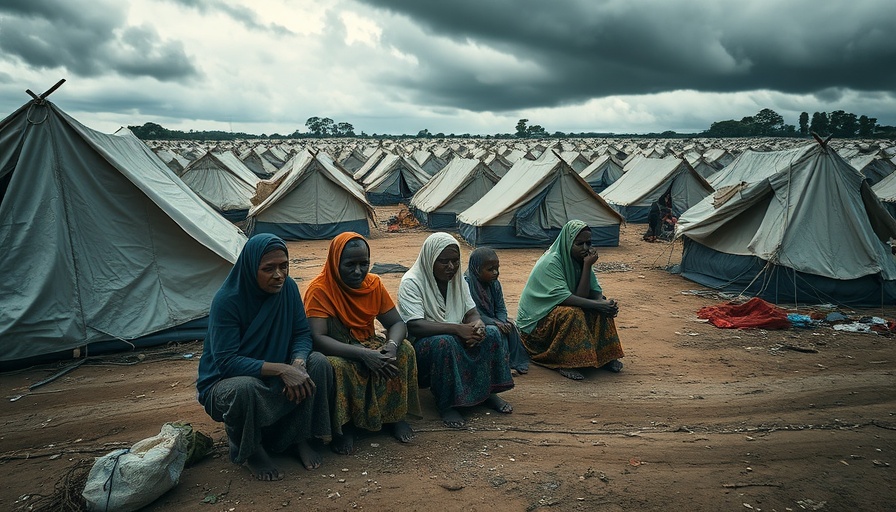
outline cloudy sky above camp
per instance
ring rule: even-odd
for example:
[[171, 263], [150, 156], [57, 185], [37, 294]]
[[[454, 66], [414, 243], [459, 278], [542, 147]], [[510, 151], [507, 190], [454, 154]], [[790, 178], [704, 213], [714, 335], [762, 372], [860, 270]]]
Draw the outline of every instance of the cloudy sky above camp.
[[4, 0], [0, 4], [0, 113], [7, 115], [27, 101], [26, 88], [39, 94], [64, 77], [68, 82], [49, 99], [88, 126], [104, 131], [151, 122], [182, 130], [220, 129], [256, 133], [292, 133], [314, 115], [352, 124], [359, 133], [415, 134], [423, 129], [446, 134], [513, 133], [518, 119], [525, 118], [551, 132], [697, 132], [707, 129], [713, 121], [741, 118], [770, 107], [796, 126], [800, 112], [843, 110], [878, 118], [880, 124], [896, 126], [896, 38], [892, 37], [896, 8], [893, 0], [855, 0], [849, 3], [802, 0], [752, 0], [745, 2], [710, 0], [488, 0], [421, 1], [417, 0], [132, 0], [128, 1]]

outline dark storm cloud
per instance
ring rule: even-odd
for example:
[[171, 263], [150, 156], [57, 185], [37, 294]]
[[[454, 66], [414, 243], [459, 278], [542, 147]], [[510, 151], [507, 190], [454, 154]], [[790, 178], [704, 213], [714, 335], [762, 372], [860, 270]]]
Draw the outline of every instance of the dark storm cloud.
[[162, 41], [153, 29], [146, 27], [130, 27], [126, 25], [126, 15], [120, 2], [91, 2], [89, 10], [78, 2], [51, 0], [5, 0], [0, 5], [0, 50], [4, 57], [17, 59], [30, 67], [38, 69], [64, 69], [79, 76], [92, 77], [114, 74], [135, 77], [150, 77], [163, 81], [179, 81], [199, 74], [197, 68], [186, 54], [182, 44], [176, 41]]
[[194, 9], [204, 14], [218, 12], [227, 16], [251, 30], [260, 31], [268, 31], [280, 35], [294, 35], [294, 33], [287, 28], [281, 25], [273, 23], [267, 24], [261, 22], [258, 16], [253, 10], [239, 5], [235, 5], [219, 0], [168, 0], [170, 2]]
[[572, 0], [552, 3], [541, 0], [457, 0], [449, 2], [422, 2], [418, 0], [358, 0], [407, 18], [426, 34], [486, 47], [516, 57], [540, 70], [530, 78], [509, 74], [505, 80], [483, 79], [480, 63], [467, 62], [406, 31], [385, 31], [382, 41], [418, 58], [421, 72], [412, 78], [392, 74], [391, 82], [413, 91], [417, 101], [478, 110], [499, 110], [563, 105], [611, 95], [642, 94], [688, 89], [704, 92], [733, 92], [765, 89], [829, 97], [844, 89], [893, 92], [896, 79], [896, 38], [890, 36], [896, 20], [896, 3], [891, 0], [858, 0], [847, 3], [795, 0], [786, 2], [754, 0], [748, 2], [625, 0]]

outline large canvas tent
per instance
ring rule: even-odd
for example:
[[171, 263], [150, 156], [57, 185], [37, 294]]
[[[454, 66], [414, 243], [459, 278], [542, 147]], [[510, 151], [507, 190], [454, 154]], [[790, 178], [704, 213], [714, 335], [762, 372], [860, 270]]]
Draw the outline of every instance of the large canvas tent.
[[774, 174], [787, 169], [795, 162], [799, 161], [806, 153], [812, 149], [812, 145], [803, 145], [793, 148], [776, 151], [762, 151], [746, 150], [737, 157], [725, 167], [710, 177], [709, 183], [716, 190], [741, 183], [754, 183], [762, 180]]
[[539, 160], [520, 159], [494, 187], [472, 206], [458, 215], [458, 229], [465, 240], [475, 246], [485, 245], [498, 248], [549, 246], [566, 222], [573, 219], [583, 220], [591, 227], [594, 244], [598, 246], [618, 246], [620, 226], [623, 220], [569, 165], [552, 152], [545, 152]]
[[623, 176], [610, 185], [601, 193], [601, 197], [623, 215], [627, 222], [636, 223], [645, 223], [651, 206], [667, 192], [671, 193], [673, 215], [679, 215], [711, 193], [714, 188], [689, 165], [685, 159], [673, 156], [664, 158], [645, 158], [638, 160], [637, 164], [628, 169]]
[[[823, 144], [816, 144], [779, 156], [790, 163], [782, 170], [751, 182], [743, 181], [720, 190], [679, 217], [676, 235], [685, 239], [680, 273], [686, 278], [715, 289], [758, 296], [776, 303], [832, 303], [859, 306], [893, 305], [896, 300], [896, 263], [886, 242], [891, 237], [896, 237], [896, 222], [884, 209], [864, 178], [832, 149]], [[789, 157], [802, 153], [796, 161]]]
[[457, 157], [450, 162], [413, 196], [409, 206], [417, 219], [431, 229], [456, 229], [456, 215], [467, 209], [487, 193], [501, 179], [488, 166], [478, 159], [470, 159]]
[[263, 155], [265, 149], [257, 146], [248, 150], [239, 156], [244, 165], [248, 168], [260, 179], [268, 179], [278, 172], [277, 167]]
[[[273, 179], [279, 181], [275, 189], [266, 196], [257, 198], [258, 204], [249, 211], [247, 230], [250, 234], [265, 232], [272, 233], [289, 240], [314, 239], [328, 239], [346, 231], [355, 231], [365, 236], [369, 235], [369, 223], [373, 218], [373, 209], [367, 201], [361, 188], [345, 172], [341, 171], [326, 152], [313, 153], [306, 149], [292, 158]], [[261, 182], [259, 190], [263, 189], [265, 182]]]
[[230, 221], [237, 222], [244, 220], [251, 206], [251, 199], [254, 195], [259, 178], [240, 160], [231, 151], [217, 152], [208, 151], [188, 165], [181, 174], [181, 178], [193, 191]]
[[409, 201], [414, 194], [429, 180], [430, 176], [411, 159], [391, 153], [387, 153], [373, 170], [362, 181], [368, 201], [375, 205], [391, 205]]
[[610, 185], [622, 177], [624, 171], [620, 162], [614, 157], [609, 154], [605, 154], [598, 157], [589, 165], [582, 170], [579, 174], [591, 187], [594, 192], [600, 194]]
[[34, 99], [0, 122], [0, 346], [0, 366], [16, 365], [37, 359], [71, 357], [72, 350], [86, 346], [91, 350], [131, 348], [151, 339], [157, 342], [202, 338], [211, 301], [245, 243], [245, 236], [200, 199], [157, 158], [146, 145], [126, 129], [112, 135], [99, 133], [80, 124], [47, 100]]

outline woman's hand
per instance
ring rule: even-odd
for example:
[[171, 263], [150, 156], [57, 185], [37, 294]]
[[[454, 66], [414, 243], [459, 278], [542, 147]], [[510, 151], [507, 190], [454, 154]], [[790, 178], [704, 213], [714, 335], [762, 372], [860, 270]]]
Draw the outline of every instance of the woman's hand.
[[495, 325], [499, 330], [501, 332], [504, 334], [509, 334], [513, 328], [513, 324], [510, 322], [503, 322], [497, 321], [496, 320]]
[[477, 319], [472, 322], [468, 323], [459, 324], [457, 329], [458, 333], [458, 336], [467, 348], [471, 348], [477, 346], [485, 337], [485, 325], [481, 319]]
[[380, 353], [384, 354], [390, 357], [392, 361], [390, 362], [395, 362], [397, 359], [398, 343], [393, 340], [388, 340], [380, 349]]
[[370, 349], [364, 348], [358, 355], [358, 359], [372, 372], [386, 378], [390, 378], [398, 374], [398, 369], [395, 363], [396, 361], [395, 357], [380, 350]]
[[595, 248], [591, 248], [588, 253], [583, 259], [583, 269], [591, 269], [596, 262], [598, 261], [599, 257], [598, 250]]
[[605, 297], [596, 301], [595, 309], [600, 313], [606, 316], [612, 317], [616, 317], [618, 313], [618, 303], [613, 299], [608, 299]]
[[284, 393], [289, 401], [298, 404], [312, 395], [316, 388], [315, 384], [308, 374], [306, 369], [298, 360], [291, 365], [282, 364], [282, 370], [279, 375], [284, 384]]

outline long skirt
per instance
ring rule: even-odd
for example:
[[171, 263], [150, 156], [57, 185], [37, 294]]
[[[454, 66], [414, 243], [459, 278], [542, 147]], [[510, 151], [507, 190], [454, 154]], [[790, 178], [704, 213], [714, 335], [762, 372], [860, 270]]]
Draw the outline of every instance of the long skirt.
[[510, 368], [520, 370], [527, 371], [529, 366], [529, 355], [525, 348], [522, 344], [518, 327], [514, 324], [509, 333], [505, 334], [499, 331], [499, 333], [505, 343], [508, 354]]
[[584, 310], [577, 307], [557, 306], [545, 317], [541, 319], [531, 333], [522, 333], [521, 338], [534, 363], [550, 368], [572, 368], [599, 367], [624, 356], [615, 325], [614, 319], [591, 310]]
[[452, 335], [438, 335], [417, 339], [414, 343], [419, 371], [419, 379], [420, 387], [429, 387], [434, 395], [436, 404], [440, 411], [453, 407], [477, 405], [485, 401], [491, 394], [511, 389], [514, 385], [510, 372], [507, 351], [497, 328], [493, 326], [486, 326], [486, 336], [480, 344], [472, 348], [466, 348], [460, 339]]
[[[342, 426], [350, 422], [357, 427], [372, 431], [379, 431], [384, 424], [392, 423], [402, 420], [408, 415], [422, 418], [420, 410], [416, 359], [413, 346], [408, 341], [402, 341], [398, 346], [396, 364], [399, 373], [393, 378], [384, 378], [374, 373], [361, 362], [334, 356], [327, 356], [334, 370], [335, 399], [332, 409], [332, 424], [336, 434], [342, 435]], [[373, 349], [382, 349], [385, 339], [381, 337], [373, 337], [367, 340], [358, 341], [352, 338], [349, 330], [336, 320], [331, 317], [328, 321], [328, 335], [342, 342], [360, 345]]]
[[330, 412], [329, 408], [333, 383], [332, 369], [326, 357], [313, 351], [306, 361], [307, 370], [316, 387], [313, 395], [296, 404], [288, 400], [283, 392], [283, 382], [278, 378], [263, 378], [244, 376], [222, 379], [209, 390], [204, 405], [206, 411], [212, 419], [224, 423], [230, 446], [230, 460], [241, 465], [263, 445], [270, 453], [284, 452], [289, 446], [314, 437], [327, 437], [331, 435]]

